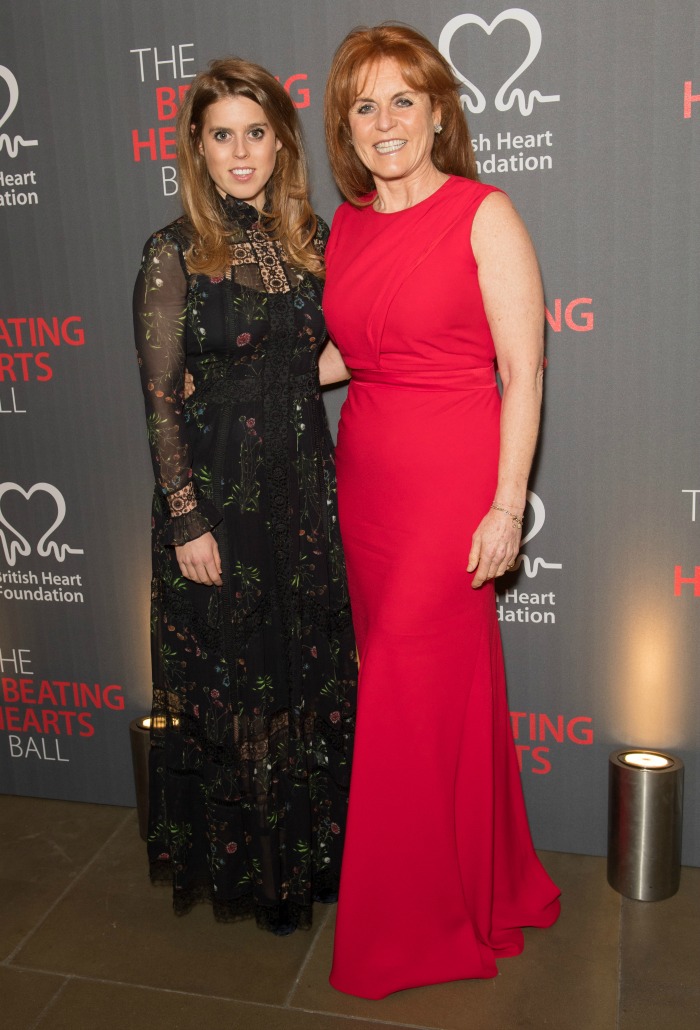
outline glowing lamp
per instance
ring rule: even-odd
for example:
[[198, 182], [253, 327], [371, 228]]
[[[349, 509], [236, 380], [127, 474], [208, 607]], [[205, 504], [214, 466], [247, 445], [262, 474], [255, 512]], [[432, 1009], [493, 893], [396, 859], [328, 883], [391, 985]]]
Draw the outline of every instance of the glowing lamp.
[[[158, 729], [163, 729], [166, 727], [167, 723], [165, 716], [156, 716], [155, 718], [149, 717], [142, 717], [136, 720], [140, 727], [150, 731], [151, 727]], [[177, 725], [179, 720], [173, 719], [173, 724]]]
[[627, 751], [620, 754], [620, 760], [626, 765], [637, 768], [648, 769], [663, 769], [667, 768], [673, 764], [673, 759], [659, 752], [641, 751]]
[[680, 759], [659, 751], [630, 748], [613, 751], [609, 758], [608, 835], [607, 875], [609, 884], [622, 895], [640, 901], [664, 900], [677, 892], [680, 880], [683, 786], [684, 765]]

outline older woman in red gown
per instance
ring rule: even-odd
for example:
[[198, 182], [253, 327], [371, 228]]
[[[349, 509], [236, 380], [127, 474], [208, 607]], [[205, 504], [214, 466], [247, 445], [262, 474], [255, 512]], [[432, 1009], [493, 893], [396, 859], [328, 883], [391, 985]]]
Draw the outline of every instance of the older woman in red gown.
[[[538, 431], [543, 367], [543, 296], [536, 257], [522, 222], [504, 193], [478, 182], [467, 130], [450, 68], [428, 40], [407, 27], [386, 26], [350, 33], [335, 55], [327, 88], [326, 125], [330, 158], [339, 186], [348, 199], [335, 216], [328, 248], [324, 310], [336, 350], [327, 350], [322, 365], [345, 365], [352, 379], [338, 431], [337, 466], [341, 526], [360, 658], [359, 711], [331, 984], [345, 992], [375, 999], [404, 988], [445, 981], [496, 976], [496, 958], [518, 954], [523, 946], [522, 926], [550, 926], [559, 914], [558, 892], [535, 855], [529, 831], [508, 712], [501, 644], [495, 606], [494, 579], [511, 566], [518, 554], [527, 483]], [[502, 399], [496, 385], [495, 362], [503, 384]]]

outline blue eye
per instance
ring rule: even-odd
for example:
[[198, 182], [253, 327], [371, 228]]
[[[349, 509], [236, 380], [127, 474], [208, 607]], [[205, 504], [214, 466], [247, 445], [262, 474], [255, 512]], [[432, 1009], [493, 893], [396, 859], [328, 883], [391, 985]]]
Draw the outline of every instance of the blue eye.
[[225, 130], [218, 130], [213, 133], [213, 137], [216, 142], [222, 142], [228, 139], [228, 132]]
[[258, 128], [251, 130], [249, 134], [251, 138], [255, 140], [259, 140], [263, 139], [265, 134], [265, 130], [261, 128]]
[[366, 103], [359, 106], [357, 113], [360, 114], [366, 114], [372, 109], [372, 105]]
[[413, 106], [413, 102], [407, 97], [399, 97], [396, 102], [398, 106], [405, 106], [403, 107]]

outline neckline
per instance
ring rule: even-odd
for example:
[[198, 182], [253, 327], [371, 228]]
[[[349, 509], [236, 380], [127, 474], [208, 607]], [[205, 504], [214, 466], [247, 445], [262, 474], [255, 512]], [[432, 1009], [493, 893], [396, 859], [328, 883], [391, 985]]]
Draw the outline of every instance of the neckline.
[[395, 211], [388, 212], [382, 211], [378, 211], [373, 205], [374, 198], [378, 195], [376, 190], [367, 196], [372, 199], [367, 209], [374, 215], [378, 217], [385, 218], [395, 217], [401, 215], [417, 210], [435, 198], [449, 185], [454, 181], [455, 177], [450, 174], [446, 180], [431, 193], [420, 201], [408, 207]]
[[227, 194], [224, 198], [219, 195], [222, 206], [228, 218], [245, 226], [250, 227], [260, 220], [260, 213], [257, 208], [245, 201], [239, 199]]

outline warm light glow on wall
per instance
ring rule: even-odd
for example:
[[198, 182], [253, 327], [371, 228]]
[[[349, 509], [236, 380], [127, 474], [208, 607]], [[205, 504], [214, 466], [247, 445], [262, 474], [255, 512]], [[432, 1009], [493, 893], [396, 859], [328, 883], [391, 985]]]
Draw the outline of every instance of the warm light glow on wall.
[[609, 677], [611, 728], [618, 738], [638, 747], [667, 748], [679, 747], [686, 742], [690, 726], [690, 719], [678, 650], [681, 645], [668, 611], [641, 611], [638, 607], [622, 615], [618, 627], [618, 648]]

